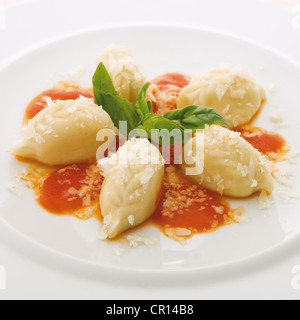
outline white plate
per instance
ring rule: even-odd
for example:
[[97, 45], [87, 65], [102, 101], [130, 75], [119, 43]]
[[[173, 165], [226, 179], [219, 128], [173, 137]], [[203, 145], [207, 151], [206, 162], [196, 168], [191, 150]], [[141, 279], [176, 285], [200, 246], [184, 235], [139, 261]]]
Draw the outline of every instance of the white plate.
[[[124, 272], [128, 274], [159, 274], [165, 279], [175, 271], [180, 272], [182, 277], [189, 277], [192, 271], [201, 276], [238, 269], [243, 265], [258, 265], [262, 262], [283, 258], [285, 253], [293, 249], [300, 237], [300, 217], [298, 213], [299, 201], [284, 202], [274, 194], [272, 207], [264, 211], [258, 210], [257, 199], [247, 200], [245, 215], [249, 221], [244, 224], [234, 224], [223, 227], [212, 233], [197, 235], [188, 240], [187, 245], [183, 246], [167, 238], [155, 228], [147, 228], [138, 232], [155, 238], [159, 241], [153, 249], [143, 246], [136, 248], [124, 247], [126, 252], [120, 257], [116, 256], [114, 249], [118, 243], [104, 242], [98, 240], [99, 223], [92, 219], [85, 222], [66, 216], [61, 217], [47, 213], [36, 204], [31, 191], [20, 185], [22, 197], [17, 197], [6, 190], [1, 192], [2, 205], [0, 209], [1, 219], [1, 232], [26, 253], [48, 260], [57, 265], [79, 271], [101, 273], [105, 270]], [[256, 44], [223, 34], [195, 28], [156, 26], [134, 26], [118, 28], [106, 28], [78, 34], [49, 43], [25, 54], [0, 70], [0, 105], [5, 106], [5, 122], [1, 127], [1, 149], [8, 149], [15, 135], [19, 135], [22, 115], [28, 101], [41, 91], [51, 87], [55, 82], [67, 77], [74, 78], [74, 71], [82, 64], [87, 72], [80, 80], [83, 85], [91, 85], [91, 76], [96, 67], [95, 60], [100, 51], [111, 43], [128, 46], [149, 79], [164, 72], [175, 71], [191, 74], [201, 73], [225, 63], [247, 65], [253, 76], [267, 88], [271, 83], [276, 83], [276, 91], [268, 93], [268, 99], [256, 124], [269, 129], [274, 129], [268, 117], [276, 108], [284, 108], [286, 121], [292, 126], [280, 131], [288, 141], [293, 149], [300, 149], [299, 135], [300, 131], [297, 121], [299, 95], [300, 69], [296, 64], [285, 57], [268, 50]], [[2, 187], [9, 185], [24, 166], [6, 152], [1, 158], [0, 174]], [[279, 166], [291, 167], [295, 176], [294, 185], [290, 192], [296, 193], [300, 188], [300, 173], [299, 166], [284, 163]], [[232, 203], [235, 207], [241, 203]]]

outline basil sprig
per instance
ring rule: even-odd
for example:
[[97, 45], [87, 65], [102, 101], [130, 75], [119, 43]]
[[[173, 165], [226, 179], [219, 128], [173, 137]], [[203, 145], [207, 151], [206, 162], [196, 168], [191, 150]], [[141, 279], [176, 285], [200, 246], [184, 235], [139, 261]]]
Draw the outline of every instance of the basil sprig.
[[105, 111], [109, 114], [115, 126], [119, 128], [119, 121], [127, 121], [127, 132], [120, 132], [124, 135], [127, 136], [132, 130], [136, 128], [140, 121], [135, 105], [130, 102], [129, 101], [118, 96], [118, 94], [114, 87], [113, 83], [103, 63], [100, 63], [93, 77], [93, 84], [94, 96], [98, 105], [101, 105]]
[[212, 108], [196, 106], [194, 105], [168, 112], [163, 116], [153, 113], [151, 101], [146, 101], [145, 95], [150, 83], [146, 83], [139, 91], [137, 101], [135, 105], [125, 99], [119, 97], [107, 70], [102, 62], [98, 66], [93, 77], [93, 84], [94, 94], [97, 104], [102, 106], [104, 110], [108, 113], [116, 127], [120, 129], [119, 125], [120, 121], [127, 121], [127, 132], [121, 132], [124, 136], [132, 135], [133, 131], [139, 132], [143, 131], [142, 137], [146, 134], [148, 138], [162, 145], [166, 143], [173, 144], [179, 141], [183, 142], [187, 140], [187, 136], [184, 131], [185, 129], [194, 130], [204, 128], [206, 124], [210, 125], [218, 123], [222, 124], [229, 125], [227, 121], [218, 113]]
[[147, 115], [152, 114], [152, 104], [150, 101], [146, 101], [145, 96], [147, 90], [150, 84], [148, 81], [139, 91], [137, 100], [136, 105], [137, 112], [139, 113], [141, 119], [144, 119]]
[[185, 129], [201, 129], [205, 127], [205, 125], [210, 125], [218, 123], [226, 125], [229, 125], [227, 121], [217, 112], [214, 109], [206, 107], [202, 107], [195, 105], [191, 105], [181, 109], [172, 110], [166, 113], [164, 117], [175, 122], [178, 125]]

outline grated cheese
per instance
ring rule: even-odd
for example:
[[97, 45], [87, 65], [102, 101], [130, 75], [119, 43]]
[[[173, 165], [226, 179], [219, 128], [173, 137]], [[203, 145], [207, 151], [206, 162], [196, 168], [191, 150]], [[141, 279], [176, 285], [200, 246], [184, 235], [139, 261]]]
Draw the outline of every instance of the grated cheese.
[[216, 94], [219, 101], [223, 100], [222, 99], [229, 87], [227, 84], [223, 84], [225, 85], [221, 85], [217, 86], [216, 90]]
[[282, 123], [283, 121], [283, 109], [279, 109], [275, 111], [270, 115], [270, 120], [274, 123]]
[[114, 247], [114, 252], [116, 256], [121, 256], [125, 251], [125, 250], [122, 246], [118, 245]]
[[247, 165], [243, 165], [240, 163], [237, 164], [237, 169], [240, 173], [241, 171], [242, 176], [244, 177], [248, 175], [249, 171], [249, 167]]
[[182, 245], [186, 245], [186, 237], [192, 236], [190, 235], [192, 234], [191, 230], [184, 228], [166, 228], [165, 231], [166, 235], [170, 238], [178, 242]]
[[244, 211], [244, 207], [239, 207], [235, 209], [234, 209], [229, 212], [231, 218], [235, 223], [239, 223]]
[[292, 182], [293, 172], [289, 169], [275, 168], [272, 173], [273, 176], [276, 181], [280, 184], [285, 186], [290, 187], [292, 186]]
[[128, 218], [129, 223], [132, 227], [134, 225], [135, 219], [134, 215], [129, 215]]
[[17, 196], [21, 196], [21, 192], [18, 188], [16, 184], [12, 183], [10, 183], [7, 187], [8, 190], [12, 193]]
[[286, 201], [290, 201], [292, 199], [300, 199], [300, 194], [298, 193], [294, 193], [282, 188], [279, 188], [277, 191], [277, 195], [281, 198]]
[[270, 82], [268, 85], [268, 89], [270, 93], [272, 93], [276, 91], [277, 89], [277, 84], [273, 82]]
[[287, 159], [291, 164], [295, 164], [296, 162], [296, 158], [300, 155], [300, 151], [298, 150], [294, 150], [292, 151], [288, 154]]
[[231, 106], [229, 105], [231, 104], [227, 104], [225, 108], [224, 108], [222, 112], [223, 114], [227, 114]]
[[235, 219], [237, 223], [242, 224], [246, 224], [250, 222], [250, 219], [249, 218], [242, 215], [238, 216], [236, 216]]
[[259, 209], [263, 210], [266, 209], [270, 208], [272, 204], [272, 202], [267, 195], [266, 191], [261, 191], [260, 195], [258, 199], [259, 203]]
[[128, 235], [123, 238], [122, 240], [128, 243], [129, 245], [130, 246], [135, 248], [139, 246], [140, 245], [144, 245], [151, 248], [155, 246], [157, 242], [157, 239], [153, 238], [148, 238], [142, 235], [138, 234], [131, 234], [133, 235]]
[[274, 125], [275, 129], [282, 129], [291, 127], [291, 124], [286, 122], [282, 122], [278, 123]]
[[251, 187], [255, 188], [256, 186], [257, 188], [258, 184], [257, 180], [253, 179], [252, 182]]
[[113, 215], [109, 214], [105, 216], [103, 220], [103, 226], [98, 237], [100, 240], [104, 240], [107, 239], [108, 235], [108, 229], [112, 221], [112, 216]]
[[277, 129], [286, 128], [291, 126], [292, 125], [284, 121], [283, 114], [283, 109], [277, 109], [272, 114], [271, 113], [269, 117], [271, 121], [274, 125], [274, 128]]
[[224, 214], [225, 208], [221, 206], [216, 206], [212, 205], [212, 207], [216, 212], [218, 214]]

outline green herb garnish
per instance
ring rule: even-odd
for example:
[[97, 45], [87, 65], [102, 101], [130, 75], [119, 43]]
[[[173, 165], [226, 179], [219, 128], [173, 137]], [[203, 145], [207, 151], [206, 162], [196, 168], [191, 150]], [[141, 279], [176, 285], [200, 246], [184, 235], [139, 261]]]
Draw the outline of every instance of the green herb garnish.
[[135, 105], [125, 99], [118, 96], [117, 92], [114, 87], [113, 83], [103, 63], [100, 63], [93, 77], [93, 86], [94, 94], [97, 104], [102, 106], [104, 110], [108, 113], [116, 127], [119, 128], [119, 121], [127, 121], [127, 132], [121, 132], [123, 135], [128, 136], [129, 132], [136, 128], [140, 122], [140, 119], [136, 109]]
[[227, 125], [228, 126], [229, 124], [221, 115], [212, 108], [196, 106], [197, 105], [192, 105], [179, 109], [178, 109], [167, 112], [164, 116], [166, 118], [173, 121], [178, 125], [185, 129], [201, 129], [205, 127], [205, 125], [210, 125], [218, 123]]
[[[104, 110], [108, 113], [116, 127], [120, 129], [122, 134], [128, 137], [134, 135], [134, 133], [141, 137], [147, 137], [161, 145], [178, 143], [184, 141], [188, 138], [185, 133], [185, 129], [195, 130], [204, 128], [206, 124], [209, 125], [220, 123], [221, 124], [229, 125], [227, 121], [217, 112], [212, 108], [196, 106], [194, 105], [168, 112], [163, 116], [153, 113], [152, 108], [152, 103], [144, 98], [150, 83], [146, 83], [139, 91], [137, 101], [135, 105], [125, 99], [119, 97], [111, 79], [102, 61], [98, 66], [93, 78], [93, 84], [94, 94], [97, 104], [102, 106]], [[120, 126], [121, 121], [127, 121], [127, 128], [126, 133]]]

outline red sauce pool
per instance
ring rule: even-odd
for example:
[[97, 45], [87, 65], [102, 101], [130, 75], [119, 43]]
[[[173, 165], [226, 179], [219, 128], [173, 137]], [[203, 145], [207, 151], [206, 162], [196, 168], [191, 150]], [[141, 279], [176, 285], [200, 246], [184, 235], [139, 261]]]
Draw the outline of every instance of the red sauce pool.
[[169, 73], [158, 76], [150, 82], [158, 86], [152, 89], [151, 92], [155, 99], [155, 101], [152, 101], [153, 107], [153, 112], [163, 115], [168, 111], [173, 110], [177, 108], [177, 102], [181, 89], [189, 84], [191, 79], [190, 77], [184, 74], [178, 73]]
[[247, 126], [236, 131], [240, 132], [242, 137], [251, 144], [251, 145], [262, 153], [269, 156], [271, 159], [275, 160], [288, 151], [287, 141], [280, 135], [276, 133], [268, 131], [262, 128]]
[[195, 233], [211, 231], [227, 223], [229, 219], [229, 207], [223, 198], [219, 195], [213, 192], [209, 191], [197, 184], [193, 183], [185, 177], [178, 166], [173, 166], [168, 168], [174, 169], [170, 176], [166, 173], [163, 185], [163, 194], [158, 207], [152, 219], [155, 224], [162, 228], [183, 228], [188, 229]]
[[30, 119], [31, 119], [41, 111], [48, 106], [47, 105], [46, 99], [50, 97], [53, 101], [56, 100], [73, 100], [77, 99], [81, 96], [83, 96], [89, 98], [94, 98], [94, 96], [90, 93], [83, 90], [77, 90], [67, 91], [50, 89], [50, 90], [45, 91], [40, 94], [33, 99], [29, 104], [26, 109], [24, 117], [24, 124], [27, 124]]
[[153, 83], [159, 86], [170, 85], [174, 85], [180, 88], [182, 88], [188, 85], [189, 84], [191, 79], [190, 76], [180, 73], [167, 73], [162, 75], [161, 75], [153, 79], [152, 82]]
[[92, 204], [92, 202], [98, 199], [100, 193], [103, 180], [99, 170], [96, 165], [86, 164], [75, 164], [57, 169], [49, 174], [38, 187], [38, 202], [47, 210], [53, 213], [60, 214], [71, 212]]

